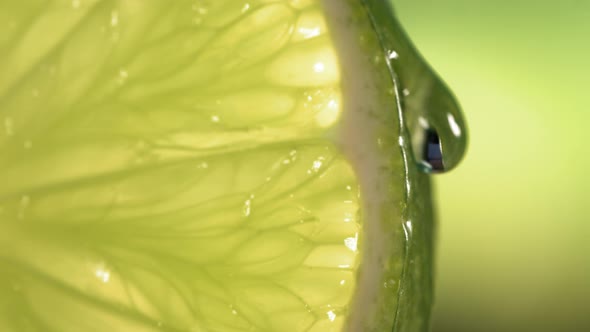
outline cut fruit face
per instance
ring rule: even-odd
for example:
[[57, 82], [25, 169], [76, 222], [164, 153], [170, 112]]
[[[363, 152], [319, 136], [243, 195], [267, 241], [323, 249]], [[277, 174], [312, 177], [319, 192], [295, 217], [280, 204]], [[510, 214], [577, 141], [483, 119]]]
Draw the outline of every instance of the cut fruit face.
[[370, 3], [350, 0], [194, 0], [188, 1], [140, 0], [27, 0], [20, 2], [0, 0], [0, 19], [6, 26], [0, 37], [0, 331], [126, 331], [270, 331], [421, 331], [427, 328], [431, 293], [432, 224], [428, 178], [414, 166], [410, 137], [405, 128], [399, 87]]

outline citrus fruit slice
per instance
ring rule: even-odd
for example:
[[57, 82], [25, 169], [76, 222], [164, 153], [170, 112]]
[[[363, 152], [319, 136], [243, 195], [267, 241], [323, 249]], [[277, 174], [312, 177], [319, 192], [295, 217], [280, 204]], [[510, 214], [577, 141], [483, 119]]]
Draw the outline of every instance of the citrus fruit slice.
[[[419, 171], [411, 146], [406, 124], [431, 122], [444, 149], [460, 156], [461, 144], [449, 138], [454, 128], [431, 114], [426, 102], [434, 94], [452, 101], [413, 51], [392, 19], [390, 8], [383, 1], [289, 0], [26, 0], [0, 2], [0, 208], [0, 330], [8, 332], [43, 331], [192, 331], [417, 331], [426, 329], [431, 301], [432, 229], [428, 177]], [[403, 96], [396, 67], [418, 97]], [[412, 62], [395, 64], [392, 46]], [[440, 112], [457, 114], [451, 101]], [[411, 79], [417, 73], [427, 84]], [[401, 109], [406, 99], [411, 113]]]

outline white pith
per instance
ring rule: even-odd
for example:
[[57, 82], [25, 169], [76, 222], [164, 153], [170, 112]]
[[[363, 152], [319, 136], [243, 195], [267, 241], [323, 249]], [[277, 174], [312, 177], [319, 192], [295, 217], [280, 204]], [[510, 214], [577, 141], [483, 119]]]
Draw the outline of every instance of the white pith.
[[[354, 9], [345, 1], [339, 0], [322, 0], [335, 49], [339, 57], [342, 81], [341, 86], [343, 95], [341, 122], [336, 140], [337, 144], [354, 169], [360, 187], [363, 230], [362, 246], [359, 271], [356, 287], [349, 310], [349, 316], [343, 331], [358, 332], [363, 331], [372, 324], [371, 319], [378, 299], [382, 294], [383, 262], [391, 252], [391, 241], [383, 230], [382, 221], [384, 216], [382, 207], [391, 201], [387, 199], [389, 182], [386, 175], [377, 170], [387, 167], [387, 159], [375, 144], [375, 133], [388, 124], [382, 123], [381, 118], [368, 114], [367, 110], [382, 110], [386, 106], [376, 84], [371, 59], [360, 46], [358, 41], [361, 34], [357, 25], [349, 23]], [[400, 108], [392, 96], [390, 103]], [[387, 109], [388, 112], [396, 112], [396, 109]]]

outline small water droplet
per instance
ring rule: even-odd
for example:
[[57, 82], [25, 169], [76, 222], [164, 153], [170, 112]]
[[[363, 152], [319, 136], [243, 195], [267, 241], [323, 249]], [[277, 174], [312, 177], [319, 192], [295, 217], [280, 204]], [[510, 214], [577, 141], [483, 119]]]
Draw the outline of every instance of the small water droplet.
[[313, 162], [311, 169], [308, 172], [308, 174], [315, 173], [317, 173], [323, 165], [324, 157], [320, 157], [314, 161]]
[[219, 123], [220, 121], [220, 117], [216, 115], [212, 115], [211, 118], [211, 122], [215, 123]]
[[313, 68], [314, 72], [319, 73], [323, 73], [325, 70], [325, 64], [322, 62], [318, 62], [314, 64]]
[[346, 247], [350, 250], [354, 252], [358, 251], [357, 250], [358, 234], [354, 237], [349, 237], [344, 240], [344, 243]]
[[397, 59], [399, 58], [399, 54], [396, 51], [392, 50], [388, 53], [388, 58], [391, 60]]
[[352, 213], [348, 212], [347, 211], [344, 215], [344, 219], [343, 220], [345, 223], [349, 223], [353, 221], [353, 217]]
[[245, 217], [249, 217], [251, 213], [251, 199], [249, 199], [245, 201], [243, 207], [243, 214]]
[[333, 310], [331, 310], [326, 313], [328, 317], [328, 319], [332, 322], [336, 319], [337, 315], [336, 314]]
[[205, 16], [209, 11], [207, 7], [207, 4], [203, 2], [205, 1], [197, 0], [199, 1], [194, 2], [191, 7], [192, 11], [195, 12], [195, 16], [193, 17], [192, 22], [194, 25], [198, 25], [202, 24], [203, 20], [203, 16]]
[[26, 140], [23, 144], [24, 148], [27, 149], [31, 149], [33, 145], [32, 141], [28, 140]]
[[71, 4], [72, 6], [72, 8], [77, 9], [80, 7], [81, 3], [81, 1], [79, 0], [72, 0]]
[[[395, 61], [389, 61], [397, 74], [405, 123], [408, 129], [415, 160], [422, 170], [428, 172], [446, 172], [454, 168], [464, 156], [467, 146], [467, 128], [459, 105], [450, 90], [423, 59], [403, 33], [393, 33], [388, 36], [389, 58], [399, 59]], [[394, 25], [399, 24], [394, 21]]]
[[97, 268], [95, 269], [94, 274], [96, 278], [100, 281], [105, 284], [109, 282], [111, 278], [111, 272], [106, 268], [104, 264], [99, 264]]

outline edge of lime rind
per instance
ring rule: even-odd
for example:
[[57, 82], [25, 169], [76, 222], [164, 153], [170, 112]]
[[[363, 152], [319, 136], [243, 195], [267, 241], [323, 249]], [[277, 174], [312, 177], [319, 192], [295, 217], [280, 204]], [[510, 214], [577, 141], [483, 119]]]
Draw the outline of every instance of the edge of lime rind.
[[[431, 185], [429, 176], [421, 172], [415, 167], [409, 167], [406, 161], [406, 180], [409, 184], [406, 193], [406, 199], [407, 205], [404, 211], [403, 227], [406, 239], [404, 263], [402, 278], [394, 324], [392, 331], [428, 331], [430, 327], [430, 315], [433, 301], [433, 264], [434, 250], [433, 246], [435, 225], [431, 192]], [[391, 51], [396, 49], [398, 43], [402, 40], [404, 44], [411, 48], [411, 43], [401, 29], [390, 2], [386, 1], [363, 0], [372, 23], [382, 48], [384, 55], [389, 55]], [[404, 87], [399, 78], [399, 74], [391, 59], [386, 59], [390, 75], [395, 88], [397, 100], [397, 109], [400, 119], [400, 137], [409, 138], [401, 144], [403, 154], [408, 158], [410, 165], [416, 165], [406, 121], [407, 117], [411, 116], [400, 101]], [[399, 66], [405, 66], [404, 61], [416, 61], [424, 66], [424, 61], [416, 52], [415, 56], [407, 56], [408, 60], [402, 59]], [[395, 33], [401, 34], [396, 39]]]
[[388, 3], [381, 1], [348, 1], [343, 5], [341, 1], [324, 0], [324, 5], [341, 63], [344, 105], [341, 139], [342, 149], [355, 169], [360, 185], [363, 204], [363, 238], [361, 250], [362, 255], [356, 290], [346, 331], [428, 331], [432, 298], [432, 252], [433, 228], [429, 178], [415, 169], [411, 145], [400, 95], [402, 89], [397, 74], [389, 60], [387, 50], [390, 44], [383, 30], [395, 29], [392, 12]]
[[339, 58], [342, 74], [343, 108], [339, 146], [354, 168], [361, 190], [363, 230], [361, 245], [361, 262], [357, 277], [357, 284], [345, 331], [388, 331], [393, 326], [402, 272], [405, 243], [402, 225], [406, 196], [401, 189], [405, 187], [406, 179], [403, 157], [395, 152], [400, 150], [399, 142], [400, 134], [398, 113], [390, 111], [396, 109], [395, 92], [378, 39], [368, 19], [365, 7], [359, 1], [350, 1], [324, 0], [323, 2], [331, 33]]

